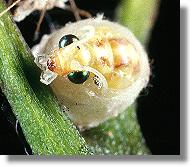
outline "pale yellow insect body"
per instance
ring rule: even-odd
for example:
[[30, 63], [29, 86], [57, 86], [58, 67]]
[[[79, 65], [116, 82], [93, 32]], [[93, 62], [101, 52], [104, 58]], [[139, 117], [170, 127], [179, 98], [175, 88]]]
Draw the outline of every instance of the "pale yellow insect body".
[[[55, 32], [48, 36], [44, 36], [40, 44], [33, 48], [33, 53], [35, 56], [35, 61], [39, 67], [43, 70], [41, 77], [42, 82], [51, 86], [60, 103], [71, 119], [80, 129], [90, 128], [96, 126], [100, 123], [109, 118], [117, 115], [131, 105], [144, 87], [146, 87], [149, 79], [150, 70], [147, 56], [140, 43], [128, 29], [116, 23], [105, 20], [99, 17], [67, 24], [65, 27]], [[70, 81], [67, 76], [69, 73], [76, 71], [89, 71], [91, 76], [82, 84], [75, 84]], [[63, 48], [58, 47], [59, 40], [65, 35], [72, 34], [78, 37], [80, 39]]]

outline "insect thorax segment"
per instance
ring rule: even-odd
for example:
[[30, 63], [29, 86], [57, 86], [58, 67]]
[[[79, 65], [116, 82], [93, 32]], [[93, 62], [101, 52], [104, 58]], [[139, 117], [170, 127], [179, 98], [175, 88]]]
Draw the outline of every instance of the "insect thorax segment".
[[[35, 61], [43, 67], [43, 73], [41, 76], [41, 81], [46, 84], [50, 84], [56, 77], [58, 75], [62, 76], [66, 76], [72, 72], [79, 71], [83, 70], [85, 66], [97, 70], [100, 75], [103, 75], [109, 87], [114, 89], [125, 88], [132, 84], [137, 78], [140, 71], [140, 56], [132, 43], [131, 43], [124, 37], [120, 34], [109, 27], [105, 26], [100, 26], [95, 27], [91, 26], [83, 26], [77, 34], [73, 35], [73, 37], [77, 36], [77, 40], [64, 47], [59, 47], [52, 51], [52, 53], [48, 56], [44, 56], [43, 62], [48, 61], [45, 63], [41, 62], [43, 57], [41, 55], [41, 59]], [[99, 83], [97, 78], [97, 82], [95, 78], [93, 80], [101, 87], [102, 84]], [[66, 40], [66, 37], [62, 37], [62, 38]], [[101, 77], [99, 81], [102, 81]]]

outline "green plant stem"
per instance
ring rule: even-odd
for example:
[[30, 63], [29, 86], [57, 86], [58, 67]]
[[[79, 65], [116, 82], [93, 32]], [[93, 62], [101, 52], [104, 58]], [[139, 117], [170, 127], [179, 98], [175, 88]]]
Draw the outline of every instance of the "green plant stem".
[[150, 32], [155, 20], [157, 14], [159, 3], [160, 0], [122, 0], [117, 11], [117, 20], [122, 24], [128, 27], [143, 44], [146, 44], [149, 38]]
[[150, 152], [146, 146], [145, 141], [142, 136], [139, 124], [138, 124], [135, 110], [135, 106], [133, 105], [126, 111], [120, 114], [118, 117], [110, 119], [97, 127], [86, 131], [83, 134], [84, 137], [87, 143], [89, 143], [94, 154], [115, 155], [123, 155], [127, 154], [132, 155], [141, 155], [150, 154]]
[[[21, 36], [8, 13], [5, 13], [0, 19], [0, 71], [1, 87], [9, 102], [16, 117], [19, 121], [26, 139], [30, 146], [34, 154], [45, 155], [73, 155], [90, 154], [84, 140], [70, 121], [65, 113], [61, 112], [58, 104], [49, 87], [42, 84], [39, 80], [40, 72], [33, 60], [28, 48], [25, 43], [21, 38]], [[5, 7], [1, 0], [0, 5], [0, 13], [5, 9]]]

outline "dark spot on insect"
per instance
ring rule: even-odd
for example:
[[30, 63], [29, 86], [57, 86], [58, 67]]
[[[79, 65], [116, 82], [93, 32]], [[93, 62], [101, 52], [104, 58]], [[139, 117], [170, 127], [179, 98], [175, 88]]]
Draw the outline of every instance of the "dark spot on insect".
[[77, 103], [76, 104], [77, 106]]
[[61, 110], [64, 112], [69, 112], [69, 107], [65, 107]]
[[102, 47], [104, 45], [104, 41], [102, 40], [97, 39], [96, 46], [98, 47]]
[[80, 47], [78, 46], [77, 47], [80, 51]]
[[94, 82], [98, 87], [99, 85], [99, 77], [95, 75], [93, 78]]
[[99, 77], [95, 75], [93, 78], [94, 83], [99, 87], [97, 88], [101, 88], [102, 87], [102, 83], [99, 78]]
[[108, 59], [104, 57], [100, 57], [100, 61], [103, 66], [107, 65], [107, 66], [111, 67], [112, 66], [109, 61], [110, 60], [106, 60]]
[[115, 68], [120, 68], [118, 67], [126, 66], [126, 64], [125, 63], [122, 63], [115, 65]]
[[49, 70], [53, 71], [53, 70], [55, 67], [55, 63], [50, 59], [48, 59], [47, 62], [47, 66]]

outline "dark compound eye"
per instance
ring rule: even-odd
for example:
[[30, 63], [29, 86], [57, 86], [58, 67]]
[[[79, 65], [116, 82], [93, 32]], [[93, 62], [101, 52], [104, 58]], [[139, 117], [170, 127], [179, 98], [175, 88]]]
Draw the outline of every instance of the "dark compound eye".
[[79, 40], [79, 38], [74, 35], [70, 34], [64, 36], [60, 39], [59, 44], [59, 48], [63, 48], [68, 45], [69, 45], [75, 41]]
[[75, 71], [77, 72], [72, 72], [67, 75], [68, 79], [73, 83], [76, 84], [83, 84], [88, 78], [90, 74], [90, 72], [86, 71]]

